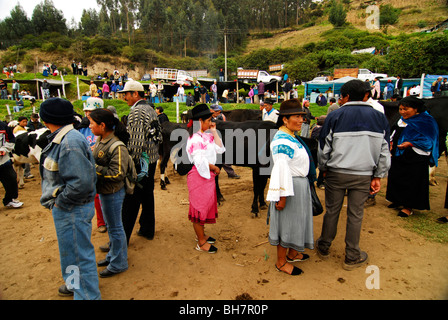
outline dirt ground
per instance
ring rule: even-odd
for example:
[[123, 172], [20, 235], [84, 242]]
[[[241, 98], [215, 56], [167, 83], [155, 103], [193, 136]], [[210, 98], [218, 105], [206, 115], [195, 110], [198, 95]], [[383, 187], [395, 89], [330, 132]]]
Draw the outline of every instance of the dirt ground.
[[[341, 215], [338, 234], [331, 249], [331, 258], [323, 262], [312, 249], [305, 251], [312, 256], [310, 260], [295, 264], [304, 270], [304, 275], [293, 277], [276, 271], [274, 267], [276, 256], [276, 248], [267, 243], [269, 227], [266, 222], [266, 210], [262, 211], [259, 218], [253, 218], [249, 210], [252, 199], [251, 172], [249, 168], [235, 167], [236, 172], [242, 176], [240, 180], [228, 179], [224, 171], [220, 177], [221, 189], [226, 200], [220, 208], [217, 224], [206, 227], [206, 232], [217, 239], [218, 254], [212, 255], [193, 250], [196, 244], [192, 226], [187, 217], [188, 207], [188, 195], [185, 176], [175, 175], [170, 168], [168, 172], [171, 183], [166, 191], [161, 190], [157, 178], [155, 186], [156, 208], [156, 234], [153, 241], [137, 236], [138, 224], [134, 229], [129, 248], [129, 270], [112, 278], [100, 279], [102, 298], [106, 300], [232, 300], [243, 297], [258, 300], [439, 300], [448, 299], [448, 270], [447, 265], [448, 245], [428, 241], [415, 233], [404, 228], [404, 219], [396, 216], [397, 210], [387, 208], [387, 202], [384, 198], [385, 183], [375, 206], [366, 209], [360, 245], [370, 256], [369, 269], [362, 267], [353, 271], [343, 271], [345, 224], [345, 210]], [[25, 203], [22, 209], [0, 208], [0, 295], [3, 300], [68, 300], [58, 296], [57, 289], [62, 283], [57, 241], [51, 213], [40, 205], [40, 180], [36, 165], [31, 171], [36, 177], [27, 181], [25, 188], [19, 191], [19, 199]], [[442, 160], [438, 173], [438, 186], [431, 187], [431, 210], [446, 216], [448, 210], [443, 209], [446, 184], [446, 163]], [[96, 260], [102, 260], [106, 255], [97, 248], [108, 241], [108, 234], [97, 232], [95, 217], [93, 221], [92, 241], [96, 249]], [[314, 234], [316, 240], [320, 234], [323, 215], [314, 218]], [[379, 288], [368, 289], [372, 277], [379, 284]], [[324, 201], [324, 190], [318, 190], [321, 201]], [[0, 186], [0, 197], [4, 196], [4, 190]]]

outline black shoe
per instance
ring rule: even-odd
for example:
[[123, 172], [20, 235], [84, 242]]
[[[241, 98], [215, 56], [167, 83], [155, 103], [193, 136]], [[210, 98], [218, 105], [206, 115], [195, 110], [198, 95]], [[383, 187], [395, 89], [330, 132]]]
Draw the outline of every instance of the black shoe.
[[106, 268], [105, 269], [99, 272], [99, 276], [102, 278], [106, 278], [111, 277], [120, 273], [113, 272]]
[[60, 286], [58, 290], [58, 295], [62, 297], [69, 297], [74, 295], [74, 292], [68, 289], [66, 285], [65, 284], [61, 286]]
[[165, 179], [164, 178], [165, 182], [166, 185], [170, 184], [170, 179], [169, 181], [168, 177], [164, 177], [166, 178]]
[[441, 217], [436, 220], [438, 223], [448, 223], [448, 218], [446, 217]]
[[137, 235], [145, 238], [149, 240], [153, 240], [154, 239], [154, 235], [150, 236], [143, 233], [139, 230], [137, 233]]
[[163, 190], [167, 190], [165, 181], [161, 180], [160, 183], [161, 189]]
[[235, 175], [233, 176], [228, 176], [228, 178], [233, 179], [240, 179], [240, 176], [239, 175]]
[[105, 259], [98, 261], [97, 266], [100, 267], [108, 266], [109, 264], [109, 262]]
[[405, 212], [402, 210], [397, 214], [397, 216], [406, 218], [412, 215], [413, 213], [412, 209], [409, 214]]
[[365, 265], [369, 260], [368, 256], [366, 252], [362, 251], [359, 258], [353, 261], [351, 261], [346, 258], [345, 259], [343, 265], [343, 269], [350, 271], [361, 266]]
[[308, 260], [310, 257], [309, 255], [304, 253], [302, 254], [302, 258], [298, 258], [299, 253], [293, 258], [289, 258], [287, 255], [286, 258], [287, 262], [300, 262]]
[[294, 266], [292, 271], [291, 274], [288, 273], [280, 269], [283, 268], [286, 263], [285, 261], [285, 264], [279, 268], [278, 268], [276, 264], [275, 267], [278, 272], [283, 272], [290, 275], [294, 276], [299, 275], [303, 273], [303, 270], [299, 268]]
[[328, 248], [327, 250], [322, 250], [319, 246], [318, 242], [316, 240], [316, 250], [319, 257], [323, 260], [327, 260], [329, 257], [330, 256]]

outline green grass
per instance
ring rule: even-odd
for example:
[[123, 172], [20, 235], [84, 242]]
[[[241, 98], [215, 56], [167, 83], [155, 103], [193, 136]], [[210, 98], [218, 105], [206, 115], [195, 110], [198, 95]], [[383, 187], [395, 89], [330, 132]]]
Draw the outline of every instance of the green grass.
[[[17, 120], [21, 116], [30, 117], [33, 109], [29, 100], [24, 100], [25, 107], [19, 113], [13, 113], [13, 106], [15, 106], [15, 102], [11, 100], [0, 100], [0, 119], [5, 120], [8, 113], [5, 105], [9, 105], [13, 118], [13, 120]], [[105, 100], [105, 107], [111, 105], [115, 107], [120, 118], [124, 115], [128, 115], [130, 108], [124, 100]], [[162, 106], [170, 121], [175, 122], [176, 120], [176, 103], [172, 102], [166, 103], [156, 104], [156, 106]], [[241, 104], [229, 103], [220, 105], [225, 109], [223, 110], [246, 109], [252, 109], [259, 110], [259, 104]], [[314, 117], [326, 114], [327, 107], [321, 107], [311, 103], [310, 109]], [[76, 100], [72, 101], [75, 111], [80, 114], [83, 114], [83, 100]], [[179, 118], [184, 110], [192, 109], [187, 107], [185, 103], [179, 103]], [[34, 105], [38, 113], [42, 100], [37, 100]], [[274, 104], [274, 108], [278, 110], [280, 108], [280, 104]]]
[[422, 236], [427, 240], [443, 244], [448, 243], [448, 237], [447, 226], [444, 224], [436, 223], [435, 220], [441, 216], [440, 212], [426, 211], [422, 212], [415, 212], [411, 217], [407, 218], [404, 225], [406, 229], [410, 230]]

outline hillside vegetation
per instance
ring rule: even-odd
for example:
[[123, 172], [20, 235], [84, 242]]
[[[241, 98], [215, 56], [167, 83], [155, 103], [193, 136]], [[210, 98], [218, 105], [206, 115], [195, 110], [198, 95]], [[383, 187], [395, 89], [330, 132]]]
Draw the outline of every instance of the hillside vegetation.
[[[331, 74], [335, 67], [355, 66], [393, 75], [400, 74], [405, 77], [420, 77], [422, 73], [431, 74], [448, 74], [448, 31], [422, 32], [448, 19], [447, 0], [424, 0], [417, 2], [409, 0], [362, 1], [358, 0], [330, 0], [314, 3], [309, 0], [259, 1], [256, 6], [248, 0], [241, 0], [236, 7], [235, 1], [202, 0], [194, 2], [189, 0], [141, 0], [142, 7], [131, 7], [133, 1], [98, 1], [101, 5], [101, 11], [85, 10], [80, 22], [66, 22], [61, 12], [56, 9], [50, 0], [45, 0], [37, 5], [31, 18], [27, 17], [19, 4], [10, 12], [11, 16], [0, 22], [0, 38], [2, 44], [0, 58], [2, 65], [17, 64], [22, 74], [15, 77], [41, 77], [43, 63], [56, 64], [61, 72], [64, 68], [71, 74], [71, 60], [84, 63], [88, 69], [87, 79], [115, 69], [128, 74], [130, 78], [139, 79], [155, 67], [163, 67], [190, 70], [207, 69], [210, 77], [217, 77], [218, 70], [225, 67], [224, 34], [227, 40], [227, 56], [228, 78], [232, 80], [238, 67], [267, 70], [272, 64], [285, 64], [282, 73], [287, 72], [292, 78], [307, 81], [322, 73]], [[366, 29], [366, 20], [369, 16], [365, 9], [370, 5], [376, 5], [380, 10], [381, 29], [377, 30]], [[352, 55], [351, 50], [373, 47], [383, 50], [383, 55]], [[71, 100], [78, 95], [72, 87], [68, 92]], [[46, 25], [40, 24], [42, 13], [46, 18]], [[82, 83], [81, 93], [88, 90]], [[77, 83], [75, 76], [67, 81]]]

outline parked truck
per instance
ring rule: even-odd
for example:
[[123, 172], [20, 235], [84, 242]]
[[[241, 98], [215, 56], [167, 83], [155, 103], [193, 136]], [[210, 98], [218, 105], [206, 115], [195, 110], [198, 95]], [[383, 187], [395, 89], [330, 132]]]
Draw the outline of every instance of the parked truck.
[[268, 72], [260, 70], [252, 70], [238, 69], [237, 76], [239, 80], [245, 80], [248, 82], [257, 82], [257, 83], [261, 81], [267, 83], [271, 82], [272, 81], [280, 81], [283, 79], [282, 78], [278, 76], [270, 75]]
[[163, 68], [154, 68], [154, 73], [152, 78], [156, 80], [172, 81], [181, 82], [193, 82], [193, 78], [187, 71], [175, 69]]
[[366, 80], [373, 81], [376, 77], [382, 78], [386, 78], [389, 76], [386, 74], [378, 73], [374, 73], [367, 69], [351, 68], [340, 68], [338, 69], [334, 69], [334, 79], [338, 79], [349, 76], [352, 77], [357, 78], [364, 81]]

